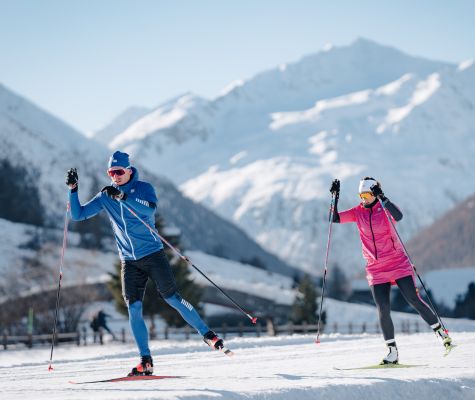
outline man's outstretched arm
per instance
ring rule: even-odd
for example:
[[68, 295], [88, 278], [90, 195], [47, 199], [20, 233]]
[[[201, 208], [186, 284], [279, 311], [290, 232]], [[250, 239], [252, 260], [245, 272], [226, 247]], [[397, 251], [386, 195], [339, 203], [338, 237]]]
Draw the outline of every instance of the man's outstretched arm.
[[100, 199], [100, 193], [83, 206], [80, 203], [78, 196], [78, 176], [76, 168], [71, 168], [67, 173], [66, 179], [66, 183], [70, 189], [69, 194], [69, 198], [71, 210], [71, 216], [73, 220], [78, 221], [84, 220], [92, 217], [99, 213], [102, 209], [102, 203]]

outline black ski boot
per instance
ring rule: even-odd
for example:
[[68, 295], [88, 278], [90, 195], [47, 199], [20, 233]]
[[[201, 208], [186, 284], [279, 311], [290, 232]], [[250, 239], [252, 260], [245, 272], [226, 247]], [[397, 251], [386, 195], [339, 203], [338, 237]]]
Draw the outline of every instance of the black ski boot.
[[141, 362], [135, 367], [132, 370], [128, 375], [129, 376], [133, 376], [152, 375], [153, 373], [153, 361], [151, 356], [142, 356], [141, 358]]
[[216, 335], [213, 331], [208, 331], [204, 336], [203, 338], [204, 342], [208, 344], [210, 347], [216, 350], [222, 350], [224, 346], [223, 340]]

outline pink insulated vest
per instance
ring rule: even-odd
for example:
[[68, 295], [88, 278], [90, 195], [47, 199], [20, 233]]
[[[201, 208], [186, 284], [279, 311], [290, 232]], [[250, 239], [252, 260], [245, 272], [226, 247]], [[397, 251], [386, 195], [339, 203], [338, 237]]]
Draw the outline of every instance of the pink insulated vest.
[[379, 203], [370, 208], [365, 208], [362, 204], [345, 211], [339, 212], [340, 223], [356, 222], [358, 228], [362, 245], [363, 256], [367, 262], [366, 269], [368, 282], [370, 286], [377, 284], [390, 282], [395, 285], [395, 280], [407, 276], [413, 276], [413, 270], [411, 264], [404, 251], [389, 221], [387, 216], [391, 217], [389, 213], [385, 211]]

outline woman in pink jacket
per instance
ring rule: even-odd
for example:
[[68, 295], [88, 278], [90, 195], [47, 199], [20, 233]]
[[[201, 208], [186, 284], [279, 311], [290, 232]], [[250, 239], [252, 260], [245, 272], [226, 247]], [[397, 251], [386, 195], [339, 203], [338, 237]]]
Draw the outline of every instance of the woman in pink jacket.
[[[383, 193], [379, 182], [370, 177], [365, 177], [360, 181], [359, 188], [360, 204], [346, 211], [338, 212], [338, 204], [340, 185], [338, 180], [333, 180], [330, 192], [335, 195], [333, 218], [333, 223], [356, 223], [358, 228], [364, 257], [367, 263], [366, 267], [367, 279], [378, 310], [380, 324], [389, 352], [380, 364], [398, 364], [398, 354], [394, 334], [394, 328], [390, 313], [390, 293], [391, 285], [397, 285], [406, 300], [423, 318], [443, 341], [444, 346], [450, 346], [452, 340], [443, 329], [433, 311], [421, 298], [416, 287], [413, 268], [388, 218], [392, 219], [394, 223], [401, 220], [403, 216], [401, 212]], [[380, 198], [388, 213], [384, 210], [377, 198]]]

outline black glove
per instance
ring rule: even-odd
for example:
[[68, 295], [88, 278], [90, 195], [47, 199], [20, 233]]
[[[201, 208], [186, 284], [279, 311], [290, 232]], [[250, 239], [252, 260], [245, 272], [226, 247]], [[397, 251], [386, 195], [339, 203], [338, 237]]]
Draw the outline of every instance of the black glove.
[[377, 198], [379, 197], [383, 199], [384, 198], [384, 194], [381, 188], [377, 185], [374, 185], [370, 187], [372, 194]]
[[332, 182], [330, 189], [330, 193], [334, 196], [334, 200], [332, 197], [332, 205], [329, 212], [329, 221], [331, 220], [334, 222], [339, 222], [338, 208], [338, 204], [340, 189], [340, 182], [338, 179], [334, 179]]
[[77, 191], [78, 178], [77, 169], [75, 168], [70, 168], [67, 173], [65, 181], [66, 185], [68, 185], [71, 189], [73, 191]]
[[124, 192], [118, 189], [113, 186], [106, 186], [100, 190], [102, 191], [100, 192], [104, 192], [111, 198], [117, 200], [126, 200], [127, 196], [128, 195]]
[[335, 194], [337, 196], [339, 195], [340, 189], [340, 181], [338, 179], [334, 179], [332, 182], [330, 190], [330, 193]]

